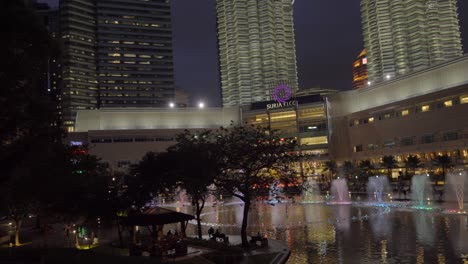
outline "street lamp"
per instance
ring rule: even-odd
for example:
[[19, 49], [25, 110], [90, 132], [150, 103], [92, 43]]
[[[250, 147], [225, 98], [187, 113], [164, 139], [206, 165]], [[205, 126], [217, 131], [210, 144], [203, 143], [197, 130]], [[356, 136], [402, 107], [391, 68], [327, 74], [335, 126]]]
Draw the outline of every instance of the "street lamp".
[[176, 105], [172, 102], [170, 102], [169, 105], [170, 108], [174, 108], [175, 106]]
[[198, 104], [198, 108], [202, 109], [203, 107], [204, 109], [205, 105], [203, 102], [199, 102]]

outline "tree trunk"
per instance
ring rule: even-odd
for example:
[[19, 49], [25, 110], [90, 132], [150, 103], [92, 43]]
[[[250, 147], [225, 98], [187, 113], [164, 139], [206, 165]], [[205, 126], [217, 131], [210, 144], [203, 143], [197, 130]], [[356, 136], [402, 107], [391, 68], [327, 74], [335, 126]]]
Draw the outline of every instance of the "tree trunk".
[[246, 248], [250, 247], [249, 246], [247, 235], [248, 216], [250, 205], [250, 200], [248, 199], [244, 199], [244, 205], [243, 218], [241, 232], [242, 246]]
[[15, 220], [15, 226], [16, 224], [15, 231], [15, 246], [20, 246], [20, 231], [22, 223], [22, 221], [20, 218], [19, 220]]
[[196, 202], [196, 217], [197, 221], [198, 237], [201, 241], [202, 237], [202, 233], [201, 220], [201, 216], [200, 216], [202, 211], [204, 207], [205, 201], [204, 199], [200, 199], [202, 200], [201, 206], [198, 199]]
[[120, 224], [117, 219], [117, 228], [119, 240], [120, 246], [120, 248], [124, 248], [123, 240], [122, 236], [122, 232]]

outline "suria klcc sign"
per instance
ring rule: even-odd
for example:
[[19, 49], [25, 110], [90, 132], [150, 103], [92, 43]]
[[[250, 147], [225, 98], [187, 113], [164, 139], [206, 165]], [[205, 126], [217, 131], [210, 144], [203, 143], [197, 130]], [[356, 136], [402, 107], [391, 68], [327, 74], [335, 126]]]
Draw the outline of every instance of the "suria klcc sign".
[[286, 85], [284, 84], [280, 84], [274, 88], [272, 94], [272, 96], [273, 100], [277, 103], [267, 104], [267, 110], [279, 108], [295, 106], [297, 105], [297, 101], [293, 100], [291, 100], [292, 96], [292, 92], [290, 88]]

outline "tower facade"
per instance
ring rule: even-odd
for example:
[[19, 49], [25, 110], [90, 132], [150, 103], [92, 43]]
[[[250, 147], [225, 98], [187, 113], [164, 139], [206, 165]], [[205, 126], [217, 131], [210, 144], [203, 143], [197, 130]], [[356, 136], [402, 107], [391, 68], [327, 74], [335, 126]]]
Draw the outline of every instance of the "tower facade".
[[460, 34], [456, 0], [361, 0], [361, 7], [362, 25], [365, 47], [367, 51], [369, 79], [371, 82], [384, 80], [416, 70], [422, 69], [434, 64], [455, 58], [463, 54]]
[[133, 0], [96, 0], [97, 10], [97, 62], [100, 103], [100, 107], [156, 107], [167, 106], [168, 101], [174, 100], [174, 85], [172, 39], [171, 18], [171, 9], [170, 2], [165, 0], [153, 0], [149, 1]]
[[233, 106], [247, 104], [253, 102], [271, 100], [271, 89], [280, 83], [287, 84], [294, 92], [298, 87], [293, 20], [293, 6], [290, 0], [217, 0], [218, 39], [220, 63], [220, 74], [223, 106]]
[[169, 0], [60, 0], [60, 33], [63, 44], [62, 61], [62, 98], [64, 126], [73, 131], [76, 110], [85, 109], [94, 109], [104, 107], [162, 107], [174, 99], [174, 84], [171, 19], [171, 5]]
[[365, 49], [361, 51], [361, 52], [356, 59], [353, 64], [353, 78], [352, 85], [353, 89], [360, 89], [366, 87], [368, 84], [368, 79], [367, 62], [366, 51]]

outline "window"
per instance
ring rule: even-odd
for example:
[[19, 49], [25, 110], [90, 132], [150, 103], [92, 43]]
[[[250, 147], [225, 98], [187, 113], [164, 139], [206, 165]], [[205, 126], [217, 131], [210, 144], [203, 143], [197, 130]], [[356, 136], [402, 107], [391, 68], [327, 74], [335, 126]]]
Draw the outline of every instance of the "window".
[[301, 145], [317, 145], [326, 144], [328, 143], [328, 139], [327, 136], [318, 136], [320, 137], [315, 137], [301, 138], [300, 141]]
[[395, 146], [395, 141], [393, 140], [385, 140], [384, 143], [384, 147], [387, 148], [391, 148]]
[[374, 117], [370, 117], [369, 119], [368, 117], [368, 122], [370, 123], [374, 122]]
[[353, 151], [356, 152], [362, 152], [363, 150], [363, 146], [361, 145], [356, 145], [355, 147], [354, 145]]
[[368, 149], [370, 150], [374, 150], [378, 148], [378, 145], [374, 144], [368, 144]]
[[133, 138], [130, 138], [123, 137], [119, 138], [114, 138], [113, 141], [115, 143], [132, 142], [133, 142]]
[[154, 140], [154, 138], [138, 137], [136, 139], [135, 137], [135, 142], [153, 142]]
[[91, 143], [112, 143], [112, 139], [110, 138], [92, 138], [91, 141]]
[[460, 96], [460, 103], [463, 104], [467, 104], [468, 102], [468, 95], [462, 95], [464, 96]]
[[426, 112], [430, 110], [430, 106], [428, 105], [423, 105], [425, 106], [421, 106], [421, 110], [422, 112]]
[[401, 116], [405, 116], [409, 115], [409, 110], [405, 110], [401, 111]]
[[435, 142], [434, 141], [434, 135], [424, 135], [423, 137], [422, 135], [421, 141], [423, 144], [427, 144]]
[[445, 107], [451, 107], [453, 104], [452, 100], [447, 100], [449, 101], [445, 101], [444, 104]]
[[402, 146], [406, 146], [413, 145], [414, 144], [413, 139], [413, 137], [404, 137], [406, 138], [402, 138], [401, 140], [401, 144]]
[[458, 138], [458, 133], [453, 131], [449, 132], [447, 132], [443, 133], [443, 140], [446, 141], [457, 140]]

